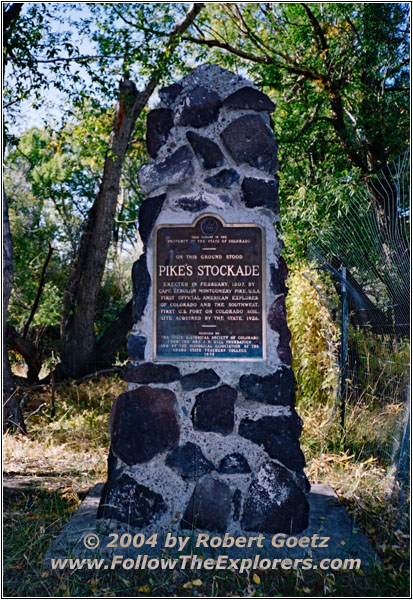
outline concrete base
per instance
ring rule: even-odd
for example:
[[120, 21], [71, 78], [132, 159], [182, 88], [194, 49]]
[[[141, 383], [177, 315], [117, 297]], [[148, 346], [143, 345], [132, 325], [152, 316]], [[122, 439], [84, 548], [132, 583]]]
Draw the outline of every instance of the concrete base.
[[[308, 498], [310, 506], [310, 518], [308, 528], [297, 536], [278, 535], [277, 540], [285, 543], [288, 538], [293, 547], [276, 547], [272, 546], [273, 534], [262, 534], [261, 541], [257, 543], [257, 535], [252, 532], [243, 534], [247, 540], [253, 538], [250, 548], [222, 547], [213, 548], [196, 545], [201, 531], [190, 532], [177, 529], [177, 524], [171, 524], [170, 531], [175, 537], [188, 538], [186, 545], [181, 551], [175, 546], [162, 551], [168, 531], [151, 530], [157, 535], [157, 544], [153, 547], [144, 543], [141, 547], [121, 547], [120, 542], [121, 535], [130, 532], [132, 537], [139, 532], [117, 522], [97, 521], [96, 514], [102, 490], [103, 484], [96, 484], [79, 508], [62, 530], [47, 552], [44, 559], [44, 568], [51, 569], [51, 558], [104, 558], [110, 562], [115, 555], [136, 559], [139, 555], [148, 557], [167, 556], [177, 557], [190, 554], [206, 557], [216, 557], [220, 555], [226, 555], [232, 558], [254, 557], [267, 558], [312, 558], [314, 564], [325, 558], [333, 559], [360, 558], [362, 568], [382, 563], [364, 535], [353, 522], [331, 487], [325, 484], [313, 484]], [[91, 533], [99, 536], [99, 545], [93, 549], [86, 548]], [[208, 532], [210, 538], [224, 538], [224, 533], [218, 534]], [[145, 538], [148, 539], [150, 532], [145, 528]], [[95, 544], [97, 538], [92, 536], [91, 545]], [[107, 547], [110, 542], [116, 547]], [[138, 536], [138, 543], [142, 536]]]

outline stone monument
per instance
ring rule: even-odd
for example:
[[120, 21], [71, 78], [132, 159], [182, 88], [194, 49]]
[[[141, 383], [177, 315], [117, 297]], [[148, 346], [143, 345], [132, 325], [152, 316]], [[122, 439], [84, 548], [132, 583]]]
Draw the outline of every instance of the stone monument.
[[133, 267], [134, 325], [128, 343], [130, 362], [124, 371], [129, 390], [115, 399], [110, 418], [111, 447], [108, 462], [108, 476], [97, 516], [144, 532], [192, 530], [219, 532], [267, 532], [295, 534], [307, 528], [309, 483], [303, 471], [305, 460], [299, 444], [302, 423], [294, 408], [294, 379], [285, 304], [287, 268], [281, 254], [282, 246], [275, 227], [279, 219], [277, 167], [277, 147], [270, 124], [274, 102], [243, 78], [212, 64], [200, 66], [179, 82], [159, 90], [159, 106], [148, 113], [147, 122], [147, 147], [152, 160], [140, 169], [139, 184], [146, 196], [139, 213], [139, 231], [145, 250]]

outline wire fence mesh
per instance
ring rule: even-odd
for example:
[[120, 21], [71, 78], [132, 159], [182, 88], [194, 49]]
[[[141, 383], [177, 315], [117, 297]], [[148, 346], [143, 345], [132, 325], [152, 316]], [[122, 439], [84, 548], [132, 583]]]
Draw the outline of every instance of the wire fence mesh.
[[[340, 352], [337, 358], [340, 367], [337, 400], [344, 436], [351, 438], [350, 428], [365, 428], [364, 452], [380, 459], [381, 463], [393, 471], [400, 495], [400, 505], [405, 505], [409, 494], [410, 406], [409, 374], [410, 370], [410, 238], [409, 153], [405, 152], [400, 158], [369, 181], [364, 190], [352, 198], [345, 213], [336, 218], [319, 236], [310, 248], [309, 257], [316, 269], [326, 274], [332, 292], [326, 302], [333, 319], [339, 323], [341, 332]], [[346, 421], [346, 411], [356, 404], [363, 405], [365, 423]], [[377, 419], [377, 414], [388, 416], [386, 429], [383, 425], [387, 419]]]

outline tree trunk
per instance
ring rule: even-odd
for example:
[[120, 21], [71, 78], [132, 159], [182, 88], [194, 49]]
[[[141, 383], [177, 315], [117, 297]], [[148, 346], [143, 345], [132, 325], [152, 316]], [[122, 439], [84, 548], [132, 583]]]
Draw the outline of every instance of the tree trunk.
[[[78, 377], [93, 371], [99, 363], [94, 330], [94, 320], [97, 297], [102, 279], [111, 238], [121, 175], [125, 154], [137, 119], [160, 80], [164, 66], [159, 65], [154, 71], [143, 92], [138, 92], [133, 82], [126, 80], [121, 81], [119, 97], [113, 128], [111, 134], [108, 152], [106, 156], [102, 181], [98, 194], [88, 216], [85, 228], [82, 234], [79, 247], [63, 297], [61, 325], [61, 362], [55, 374], [59, 377]], [[180, 34], [188, 28], [202, 8], [203, 3], [193, 4], [182, 21], [176, 24], [168, 38], [164, 55], [165, 60], [169, 59], [180, 40]]]
[[125, 339], [133, 324], [132, 309], [132, 300], [130, 300], [121, 311], [118, 315], [111, 323], [104, 332], [96, 344], [96, 361], [100, 369], [109, 368], [112, 364], [117, 351]]
[[6, 331], [6, 324], [7, 310], [12, 288], [14, 271], [13, 260], [13, 253], [6, 195], [3, 189], [3, 424], [4, 430], [20, 431], [25, 432], [25, 427], [19, 401], [19, 396], [17, 392], [12, 374], [7, 350]]
[[6, 325], [6, 340], [9, 347], [19, 353], [24, 359], [28, 367], [27, 379], [29, 384], [38, 382], [38, 377], [42, 366], [42, 362], [40, 354], [31, 340], [25, 338], [17, 332], [15, 328], [9, 325]]
[[91, 362], [95, 353], [94, 319], [97, 296], [103, 275], [113, 227], [121, 173], [127, 146], [136, 121], [135, 107], [140, 95], [132, 81], [127, 80], [120, 82], [120, 94], [109, 146], [109, 150], [106, 156], [102, 181], [98, 194], [88, 216], [70, 276], [64, 292], [61, 325], [61, 371], [66, 375], [77, 377], [85, 374], [92, 367]]

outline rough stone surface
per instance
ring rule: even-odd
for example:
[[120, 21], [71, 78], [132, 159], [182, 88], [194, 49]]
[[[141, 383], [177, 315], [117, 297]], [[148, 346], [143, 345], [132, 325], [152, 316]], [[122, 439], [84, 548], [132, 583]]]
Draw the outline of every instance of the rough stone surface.
[[229, 487], [225, 482], [219, 481], [210, 475], [206, 475], [198, 481], [191, 499], [186, 509], [181, 524], [181, 528], [197, 528], [212, 531], [222, 532], [226, 531], [227, 524], [231, 509], [231, 492]]
[[259, 115], [249, 114], [240, 117], [229, 124], [224, 130], [221, 135], [225, 145], [234, 161], [238, 164], [246, 163], [256, 168], [271, 174], [275, 173], [278, 167], [277, 154], [277, 144], [270, 129], [265, 124], [263, 119]]
[[224, 457], [221, 461], [218, 470], [219, 473], [226, 474], [249, 473], [251, 472], [251, 469], [246, 458], [242, 454], [235, 452]]
[[213, 463], [206, 459], [198, 445], [188, 441], [184, 446], [179, 447], [169, 452], [166, 458], [165, 463], [168, 467], [172, 468], [182, 476], [188, 478], [199, 477], [211, 471], [215, 470]]
[[282, 294], [271, 305], [268, 312], [268, 321], [271, 328], [279, 334], [279, 341], [277, 349], [279, 357], [285, 364], [290, 365], [292, 364], [292, 355], [290, 347], [291, 334], [288, 328], [285, 302], [285, 298]]
[[159, 150], [168, 139], [170, 131], [173, 126], [173, 115], [171, 110], [167, 108], [159, 108], [150, 111], [147, 116], [146, 129], [146, 142], [149, 155], [154, 159], [157, 155]]
[[174, 393], [168, 389], [153, 388], [142, 386], [119, 396], [112, 407], [111, 419], [112, 425], [112, 448], [113, 454], [129, 465], [145, 462], [161, 452], [171, 449], [177, 445], [179, 438], [179, 427], [175, 411], [176, 398]]
[[165, 364], [157, 364], [147, 362], [139, 365], [135, 365], [131, 363], [127, 364], [125, 370], [124, 379], [130, 382], [143, 384], [156, 383], [161, 383], [166, 384], [178, 380], [180, 377], [180, 372], [179, 368], [173, 365]]
[[133, 294], [133, 322], [136, 323], [142, 318], [146, 305], [149, 293], [151, 281], [147, 266], [147, 256], [144, 252], [133, 265], [132, 272]]
[[225, 99], [223, 105], [225, 108], [236, 109], [249, 109], [257, 111], [264, 111], [273, 112], [275, 108], [274, 103], [262, 92], [250, 86], [246, 86], [239, 89]]
[[191, 391], [197, 388], [211, 388], [217, 385], [220, 380], [220, 378], [213, 369], [202, 369], [199, 371], [186, 375], [181, 378], [181, 383], [183, 390], [187, 391]]
[[147, 341], [146, 337], [138, 335], [134, 335], [132, 332], [129, 337], [127, 343], [127, 349], [129, 356], [131, 360], [136, 360], [140, 361], [145, 359], [145, 349]]
[[278, 179], [267, 181], [261, 179], [246, 177], [242, 183], [242, 200], [248, 208], [263, 207], [269, 208], [277, 214], [279, 213], [278, 196]]
[[239, 434], [244, 437], [257, 444], [263, 446], [266, 451], [271, 458], [278, 460], [285, 465], [289, 469], [298, 471], [305, 466], [305, 461], [304, 456], [300, 448], [299, 439], [301, 432], [302, 424], [296, 412], [294, 410], [291, 416], [265, 416], [255, 421], [248, 418], [242, 420], [239, 427]]
[[162, 161], [155, 163], [149, 163], [143, 166], [139, 172], [139, 183], [141, 188], [144, 193], [148, 194], [157, 188], [169, 185], [176, 185], [188, 178], [192, 177], [194, 173], [193, 158], [193, 154], [190, 146], [184, 145], [179, 148], [171, 155]]
[[270, 278], [270, 287], [271, 291], [274, 295], [278, 295], [283, 294], [286, 296], [288, 292], [288, 288], [285, 284], [285, 278], [283, 275], [281, 268], [277, 268], [272, 262], [270, 265], [271, 280]]
[[231, 168], [232, 169], [224, 169], [215, 175], [212, 176], [205, 179], [205, 181], [211, 185], [211, 186], [221, 188], [221, 187], [228, 188], [233, 184], [239, 181], [239, 175], [235, 170]]
[[292, 535], [299, 533], [308, 526], [309, 506], [304, 493], [297, 487], [288, 471], [275, 463], [269, 462], [261, 467], [255, 480], [251, 483], [245, 503], [241, 522], [243, 527], [247, 531], [256, 531], [272, 533], [284, 533]]
[[209, 169], [219, 167], [224, 164], [225, 158], [222, 152], [217, 144], [211, 140], [192, 131], [188, 131], [186, 136], [193, 149], [193, 150], [201, 165], [205, 169]]
[[234, 423], [234, 406], [237, 394], [235, 389], [227, 385], [223, 385], [215, 389], [202, 392], [196, 396], [196, 400], [192, 412], [192, 418], [195, 429], [202, 431], [208, 431], [228, 435], [233, 431]]
[[204, 210], [208, 207], [208, 203], [198, 198], [190, 197], [177, 198], [179, 199], [174, 200], [174, 205], [178, 208], [182, 209], [182, 210], [195, 213]]
[[206, 126], [216, 121], [222, 104], [220, 99], [217, 93], [202, 86], [198, 85], [188, 92], [185, 98], [185, 102], [181, 108], [177, 121], [179, 125], [184, 125], [198, 128]]
[[285, 260], [281, 255], [278, 260], [278, 266], [281, 274], [285, 281], [288, 277], [289, 271]]
[[113, 481], [117, 478], [120, 473], [120, 471], [118, 468], [118, 461], [117, 457], [113, 454], [112, 448], [110, 446], [107, 462], [107, 468], [108, 472], [107, 479], [108, 477], [108, 482], [112, 482]]
[[149, 525], [157, 517], [165, 511], [167, 507], [161, 495], [137, 483], [133, 478], [126, 474], [122, 474], [119, 478], [115, 479], [103, 494], [101, 503], [98, 510], [97, 519], [102, 518], [115, 519], [136, 527], [143, 527]]
[[294, 406], [294, 374], [290, 367], [281, 366], [275, 373], [264, 376], [259, 376], [255, 374], [246, 375], [242, 375], [239, 382], [240, 388], [246, 398], [253, 401], [262, 402], [273, 405]]
[[177, 97], [182, 91], [183, 89], [181, 85], [177, 83], [175, 83], [168, 86], [164, 87], [159, 90], [159, 96], [162, 102], [164, 102], [167, 106], [171, 106], [175, 101]]
[[139, 233], [143, 243], [146, 245], [153, 228], [155, 222], [160, 212], [166, 197], [166, 193], [158, 196], [146, 199], [141, 204], [139, 211]]
[[299, 472], [295, 472], [294, 474], [294, 478], [297, 485], [304, 493], [309, 493], [311, 488], [311, 485], [307, 477], [304, 472], [305, 471], [301, 471]]
[[[359, 558], [366, 571], [383, 565], [367, 539], [346, 510], [331, 487], [325, 484], [313, 484], [308, 499], [310, 507], [308, 527], [297, 535], [298, 539], [311, 538], [314, 534], [330, 538], [326, 547], [304, 548], [298, 544], [294, 547], [274, 548], [271, 544], [272, 535], [266, 535], [262, 548], [259, 552], [263, 557], [301, 559], [312, 557], [314, 564], [319, 562], [324, 558], [338, 557], [343, 558]], [[98, 483], [90, 491], [80, 506], [69, 519], [44, 555], [42, 569], [51, 570], [51, 559], [72, 557], [81, 558], [97, 558], [97, 551], [85, 547], [84, 538], [91, 532], [99, 534], [100, 539], [98, 554], [110, 563], [114, 555], [119, 555], [119, 548], [107, 546], [113, 539], [113, 524], [100, 521], [95, 518], [102, 492], [103, 484]], [[169, 531], [175, 536], [180, 536], [179, 521], [172, 524], [166, 519], [154, 521], [145, 531], [146, 537], [154, 533], [158, 534], [158, 542], [155, 547], [147, 546], [144, 551], [151, 556], [160, 557], [166, 535]], [[241, 549], [234, 546], [224, 549], [230, 558], [248, 557], [253, 559], [257, 553], [256, 543], [250, 548]], [[231, 536], [245, 535], [237, 521], [234, 510], [228, 524], [228, 530]], [[27, 486], [27, 478], [12, 476], [5, 479], [4, 483], [6, 487], [13, 485], [14, 492], [16, 483], [24, 490]], [[142, 532], [141, 528], [130, 529], [128, 525], [119, 523], [120, 529], [115, 528], [120, 534], [128, 532], [132, 534]], [[202, 548], [202, 554], [206, 557], [216, 558], [217, 548]], [[127, 555], [136, 559], [142, 552], [142, 548], [134, 548], [130, 546]], [[235, 490], [232, 503], [234, 507], [234, 497], [238, 490]], [[169, 495], [161, 493], [166, 500]], [[198, 534], [194, 531], [194, 537]]]
[[234, 493], [232, 499], [232, 504], [233, 512], [232, 517], [234, 521], [238, 521], [240, 517], [241, 505], [242, 494], [240, 490], [238, 488]]
[[[296, 486], [303, 492], [309, 486], [303, 471], [304, 459], [299, 446], [301, 423], [294, 410], [294, 377], [288, 365], [291, 361], [290, 338], [285, 316], [286, 266], [280, 255], [283, 245], [277, 234], [278, 212], [277, 146], [271, 126], [270, 113], [275, 107], [268, 98], [242, 77], [214, 65], [202, 65], [177, 83], [160, 90], [160, 104], [148, 116], [147, 141], [152, 160], [140, 170], [140, 188], [147, 198], [141, 205], [139, 227], [145, 252], [133, 268], [134, 302], [134, 324], [128, 344], [131, 363], [124, 370], [132, 395], [115, 400], [110, 419], [112, 448], [109, 460], [108, 488], [124, 474], [130, 475], [146, 497], [148, 491], [160, 495], [168, 510], [158, 512], [148, 530], [178, 532], [183, 519], [187, 526], [216, 528], [244, 535], [241, 520], [246, 498], [261, 466], [270, 461], [284, 465]], [[184, 226], [192, 224], [203, 213], [212, 213], [227, 224], [245, 223], [262, 227], [265, 265], [265, 320], [266, 347], [265, 360], [250, 360], [247, 354], [243, 363], [217, 358], [227, 356], [223, 352], [201, 362], [193, 357], [172, 358], [166, 362], [154, 359], [154, 304], [159, 295], [154, 293], [156, 250], [154, 246], [154, 229], [157, 225]], [[188, 268], [180, 299], [186, 306], [177, 307], [184, 316], [182, 334], [197, 334], [199, 313], [191, 302], [205, 301], [201, 308], [215, 309], [212, 303], [247, 301], [241, 288], [225, 300], [220, 292], [212, 298], [213, 289], [193, 289]], [[206, 244], [196, 239], [197, 230], [187, 244], [167, 239], [171, 263], [196, 265], [198, 251], [224, 252], [212, 237]], [[222, 313], [220, 320], [228, 316], [228, 327], [216, 332], [217, 336], [237, 334], [241, 329], [232, 314]], [[242, 257], [215, 255], [205, 261], [243, 261]], [[241, 239], [228, 252], [249, 254], [250, 247], [241, 247]], [[181, 277], [174, 268], [170, 273], [172, 287], [180, 286]], [[164, 296], [159, 301], [167, 308], [173, 298]], [[211, 332], [203, 328], [200, 333], [208, 339]], [[210, 506], [216, 495], [219, 504]], [[199, 493], [202, 511], [197, 508]]]

